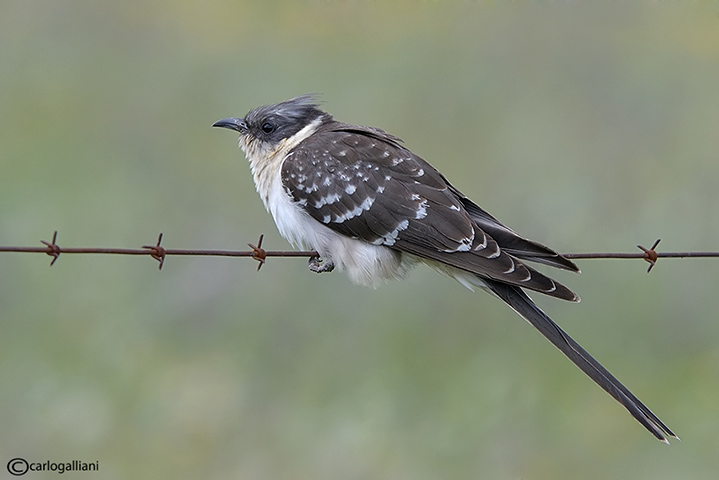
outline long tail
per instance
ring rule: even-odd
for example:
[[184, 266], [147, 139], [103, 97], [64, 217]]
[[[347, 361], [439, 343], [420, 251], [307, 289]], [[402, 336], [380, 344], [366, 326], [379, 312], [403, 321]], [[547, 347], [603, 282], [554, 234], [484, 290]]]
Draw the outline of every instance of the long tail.
[[504, 301], [531, 324], [577, 366], [596, 383], [626, 408], [634, 418], [638, 421], [658, 439], [668, 444], [667, 436], [678, 438], [668, 427], [607, 370], [555, 323], [518, 287], [485, 279], [486, 287]]

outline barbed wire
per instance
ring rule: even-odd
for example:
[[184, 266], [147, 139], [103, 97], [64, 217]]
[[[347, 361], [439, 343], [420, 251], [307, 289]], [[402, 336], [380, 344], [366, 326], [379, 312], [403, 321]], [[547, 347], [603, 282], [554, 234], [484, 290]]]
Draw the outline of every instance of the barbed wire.
[[84, 247], [60, 247], [57, 243], [57, 231], [55, 231], [51, 241], [41, 241], [46, 247], [0, 246], [0, 252], [43, 253], [53, 257], [50, 266], [54, 265], [61, 254], [95, 254], [118, 255], [148, 255], [159, 262], [159, 269], [162, 269], [166, 256], [212, 256], [235, 257], [250, 257], [259, 262], [258, 271], [269, 257], [318, 257], [318, 253], [314, 251], [273, 251], [262, 249], [262, 244], [264, 235], [260, 235], [257, 245], [247, 244], [253, 250], [245, 251], [222, 250], [180, 249], [167, 249], [160, 245], [164, 234], [160, 234], [155, 245], [143, 245], [140, 249], [124, 248]]
[[[265, 250], [262, 246], [264, 235], [260, 235], [256, 246], [248, 243], [251, 250], [246, 251], [226, 250], [178, 249], [164, 248], [161, 244], [163, 237], [161, 232], [155, 245], [144, 245], [138, 249], [125, 248], [81, 247], [60, 247], [57, 243], [57, 231], [55, 231], [51, 241], [40, 241], [45, 247], [5, 246], [0, 246], [0, 252], [37, 253], [43, 253], [53, 257], [49, 266], [53, 266], [61, 254], [94, 254], [117, 255], [148, 255], [159, 262], [159, 270], [163, 267], [166, 256], [211, 256], [234, 257], [250, 257], [258, 262], [258, 272], [269, 257], [302, 257], [311, 258], [320, 256], [317, 251], [281, 251]], [[656, 248], [661, 240], [657, 239], [651, 248], [646, 248], [641, 245], [636, 245], [642, 252], [630, 253], [566, 253], [561, 255], [568, 259], [643, 259], [649, 263], [647, 272], [651, 271], [659, 258], [702, 258], [719, 257], [719, 252], [657, 252]]]

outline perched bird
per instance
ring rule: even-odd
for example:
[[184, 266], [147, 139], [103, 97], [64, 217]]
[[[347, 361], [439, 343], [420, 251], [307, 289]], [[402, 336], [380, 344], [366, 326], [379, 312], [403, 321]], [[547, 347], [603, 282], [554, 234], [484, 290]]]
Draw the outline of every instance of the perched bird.
[[530, 290], [569, 301], [578, 301], [579, 297], [568, 288], [527, 265], [526, 260], [579, 273], [575, 264], [547, 247], [523, 237], [501, 223], [453, 186], [437, 169], [405, 147], [400, 139], [378, 128], [341, 123], [320, 109], [313, 95], [304, 95], [273, 105], [262, 106], [251, 111], [243, 118], [225, 118], [212, 125], [239, 131], [239, 145], [248, 159], [256, 188], [267, 210], [271, 213], [281, 235], [296, 247], [317, 251], [321, 256], [309, 259], [309, 268], [315, 272], [329, 272], [335, 268], [346, 271], [354, 283], [375, 285], [386, 279], [402, 277], [414, 264], [423, 263], [471, 288], [480, 287], [500, 298], [538, 330], [578, 367], [620, 403], [659, 440], [668, 443], [667, 436], [676, 437], [669, 428], [609, 372], [536, 306], [523, 289]]

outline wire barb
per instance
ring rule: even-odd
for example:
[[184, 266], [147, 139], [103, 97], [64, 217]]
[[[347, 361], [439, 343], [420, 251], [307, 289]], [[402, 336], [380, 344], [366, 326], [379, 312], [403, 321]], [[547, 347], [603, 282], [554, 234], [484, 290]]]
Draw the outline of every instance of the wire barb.
[[61, 251], [60, 247], [56, 243], [58, 231], [56, 230], [53, 235], [52, 242], [47, 242], [41, 239], [41, 243], [45, 244], [48, 247], [46, 253], [53, 258], [50, 264], [51, 268], [53, 266], [59, 257]]
[[162, 270], [167, 253], [167, 251], [161, 245], [161, 243], [163, 236], [160, 232], [156, 245], [152, 246], [143, 246], [141, 247], [150, 251], [149, 253], [152, 258], [156, 259], [159, 263], [159, 270]]
[[261, 247], [262, 245], [264, 235], [261, 234], [258, 241], [257, 246], [249, 243], [247, 244], [253, 251], [252, 258], [259, 262], [257, 269], [258, 272], [264, 264], [266, 260], [267, 256], [267, 252]]
[[655, 249], [658, 245], [662, 239], [657, 239], [654, 243], [650, 249], [647, 249], [641, 245], [636, 246], [645, 253], [644, 260], [648, 262], [649, 266], [647, 270], [648, 274], [652, 269], [656, 263], [659, 257]]

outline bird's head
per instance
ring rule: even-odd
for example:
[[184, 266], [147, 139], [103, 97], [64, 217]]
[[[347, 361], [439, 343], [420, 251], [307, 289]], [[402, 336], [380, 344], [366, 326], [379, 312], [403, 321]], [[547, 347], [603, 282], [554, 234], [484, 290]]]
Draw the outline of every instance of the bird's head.
[[307, 94], [277, 104], [263, 106], [252, 110], [243, 118], [232, 117], [219, 120], [212, 126], [226, 128], [239, 132], [239, 144], [251, 162], [258, 160], [272, 158], [284, 146], [291, 148], [308, 136], [321, 124], [332, 119], [330, 115], [320, 110], [313, 94]]

